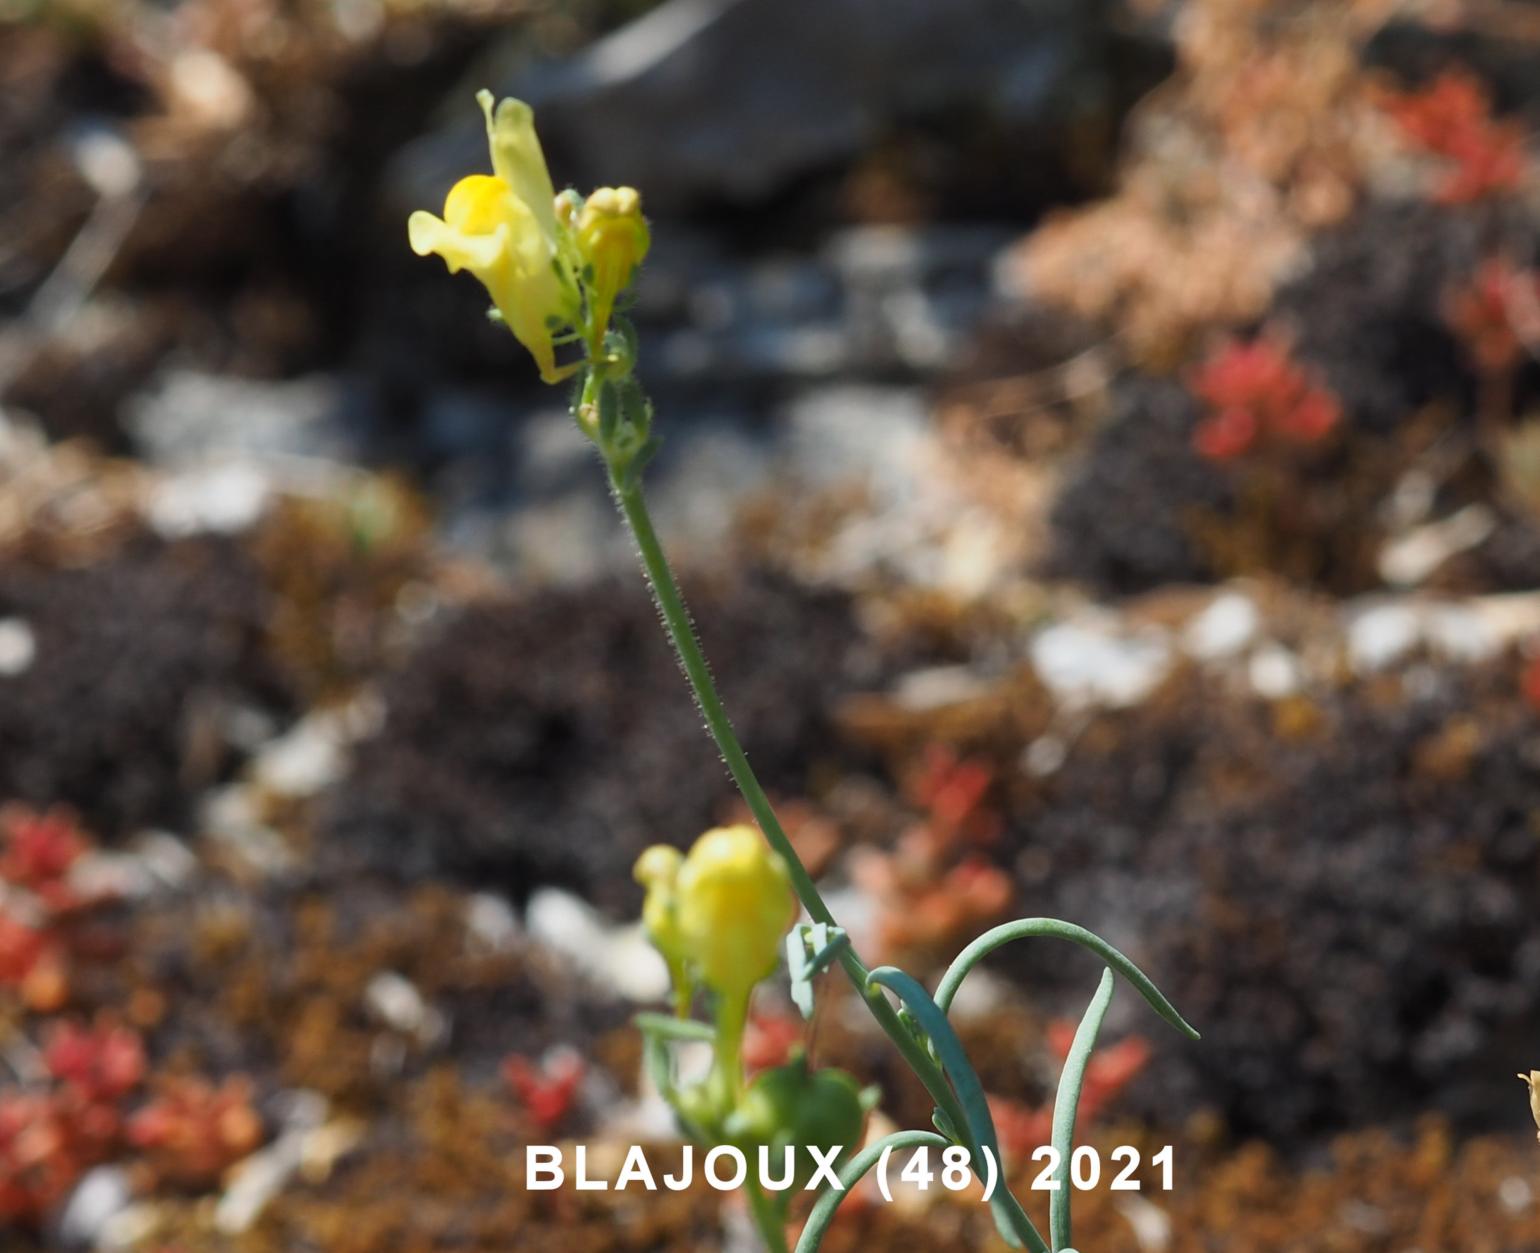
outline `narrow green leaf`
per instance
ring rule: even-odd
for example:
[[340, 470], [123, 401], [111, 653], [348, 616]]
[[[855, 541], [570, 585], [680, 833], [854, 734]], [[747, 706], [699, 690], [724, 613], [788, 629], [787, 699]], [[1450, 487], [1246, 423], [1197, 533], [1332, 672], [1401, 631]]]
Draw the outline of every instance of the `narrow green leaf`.
[[814, 1011], [812, 980], [829, 967], [851, 943], [843, 929], [819, 922], [797, 925], [787, 936], [786, 945], [791, 997], [805, 1019], [811, 1019]]
[[962, 981], [976, 964], [996, 949], [1015, 940], [1038, 937], [1058, 938], [1078, 944], [1094, 952], [1113, 970], [1125, 978], [1162, 1018], [1191, 1039], [1201, 1039], [1200, 1035], [1177, 1011], [1146, 975], [1125, 956], [1100, 937], [1080, 926], [1052, 918], [1027, 918], [1004, 924], [992, 929], [968, 945], [950, 965], [937, 988], [936, 1002], [943, 1012], [947, 1011]]
[[828, 1188], [819, 1197], [811, 1211], [797, 1243], [795, 1253], [815, 1253], [833, 1220], [838, 1206], [851, 1189], [876, 1165], [886, 1148], [900, 1149], [926, 1146], [944, 1149], [950, 1142], [938, 1134], [921, 1130], [907, 1130], [890, 1134], [875, 1142], [854, 1156], [838, 1174], [843, 1187], [839, 1189]]
[[1054, 1251], [1066, 1250], [1071, 1239], [1071, 1204], [1072, 1182], [1069, 1176], [1078, 1107], [1086, 1071], [1115, 988], [1115, 977], [1112, 969], [1106, 969], [1078, 1027], [1062, 1070], [1053, 1108], [1051, 1142], [1057, 1156], [1056, 1176], [1061, 1186], [1050, 1194], [1050, 1237]]
[[643, 1036], [643, 1060], [651, 1082], [665, 1102], [673, 1107], [676, 1097], [676, 1082], [672, 1059], [665, 1040], [658, 1036]]
[[895, 967], [881, 967], [870, 972], [867, 981], [888, 988], [898, 995], [930, 1041], [957, 1098], [967, 1125], [969, 1147], [979, 1179], [987, 1180], [991, 1168], [983, 1150], [992, 1155], [997, 1182], [990, 1203], [998, 1232], [1012, 1247], [1025, 1247], [1033, 1253], [1049, 1253], [1047, 1245], [1005, 1185], [999, 1145], [982, 1085], [945, 1015], [916, 979]]
[[786, 936], [786, 949], [791, 998], [805, 1020], [811, 1020], [814, 1010], [813, 990], [808, 972], [808, 953], [806, 936], [803, 927], [797, 926]]
[[633, 1017], [634, 1024], [645, 1034], [676, 1040], [713, 1042], [715, 1038], [715, 1031], [710, 1025], [690, 1019], [684, 1019], [658, 1013], [639, 1013]]

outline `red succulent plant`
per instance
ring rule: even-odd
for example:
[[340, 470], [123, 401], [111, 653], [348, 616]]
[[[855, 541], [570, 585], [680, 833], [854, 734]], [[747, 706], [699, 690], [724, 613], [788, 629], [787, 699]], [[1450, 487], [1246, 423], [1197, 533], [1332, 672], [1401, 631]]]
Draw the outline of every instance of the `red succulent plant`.
[[1321, 443], [1340, 423], [1343, 411], [1335, 395], [1292, 359], [1286, 347], [1277, 339], [1265, 336], [1250, 343], [1232, 342], [1222, 347], [1191, 375], [1190, 388], [1207, 408], [1193, 434], [1193, 445], [1201, 455], [1216, 461], [1231, 461], [1255, 449], [1265, 439], [1271, 438], [1285, 444], [1307, 446]]
[[1492, 118], [1490, 97], [1483, 84], [1466, 70], [1448, 69], [1423, 88], [1407, 93], [1388, 91], [1382, 94], [1382, 104], [1411, 146], [1445, 160], [1449, 166], [1433, 192], [1436, 200], [1450, 204], [1468, 203], [1518, 188], [1526, 172], [1527, 162], [1522, 128]]

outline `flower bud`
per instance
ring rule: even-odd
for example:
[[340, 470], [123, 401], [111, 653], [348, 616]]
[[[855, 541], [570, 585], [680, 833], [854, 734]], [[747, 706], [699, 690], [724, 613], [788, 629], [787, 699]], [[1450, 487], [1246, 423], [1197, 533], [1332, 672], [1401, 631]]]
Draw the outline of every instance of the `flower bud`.
[[698, 839], [676, 874], [677, 924], [682, 947], [702, 980], [728, 1001], [746, 997], [748, 990], [775, 969], [782, 939], [794, 920], [798, 907], [784, 862], [752, 827], [738, 825], [710, 830]]
[[576, 221], [576, 239], [578, 252], [585, 266], [591, 270], [589, 285], [591, 308], [590, 333], [595, 343], [601, 341], [608, 326], [617, 295], [626, 289], [650, 246], [650, 232], [642, 215], [639, 193], [631, 187], [607, 188], [595, 190], [585, 201]]
[[677, 849], [664, 845], [656, 845], [644, 850], [633, 866], [633, 876], [646, 890], [642, 912], [642, 923], [647, 935], [666, 961], [674, 988], [677, 1008], [682, 1015], [687, 1012], [691, 990], [687, 970], [687, 955], [677, 918], [677, 880], [683, 856]]

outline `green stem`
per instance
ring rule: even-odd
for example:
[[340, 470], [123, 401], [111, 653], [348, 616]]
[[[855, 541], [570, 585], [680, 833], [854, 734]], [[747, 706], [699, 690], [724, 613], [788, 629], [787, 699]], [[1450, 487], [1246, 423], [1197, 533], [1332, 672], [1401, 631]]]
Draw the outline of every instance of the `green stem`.
[[835, 926], [834, 919], [786, 835], [735, 734], [712, 679], [707, 662], [695, 638], [686, 609], [657, 536], [639, 486], [623, 489], [612, 482], [621, 511], [637, 542], [640, 555], [668, 633], [709, 730], [748, 807], [772, 846], [785, 859], [796, 893], [814, 920]]
[[[710, 732], [737, 787], [769, 843], [785, 860], [796, 894], [814, 921], [838, 925], [783, 829], [734, 732], [690, 622], [683, 599], [654, 528], [639, 483], [624, 486], [610, 466], [610, 481], [615, 499], [634, 538], [666, 630]], [[878, 987], [867, 985], [868, 969], [851, 946], [841, 952], [840, 963], [881, 1028], [889, 1036], [954, 1127], [967, 1126], [962, 1111], [946, 1079], [924, 1045], [909, 1031]], [[596, 371], [584, 387], [584, 403], [591, 401]]]
[[746, 1180], [745, 1189], [751, 1215], [763, 1239], [769, 1253], [788, 1253], [783, 1212], [764, 1194], [751, 1170]]
[[717, 1010], [717, 1028], [715, 1036], [715, 1053], [711, 1081], [713, 1094], [719, 1117], [724, 1117], [737, 1105], [742, 1089], [742, 1044], [746, 1027], [749, 995], [746, 990], [741, 998], [720, 998]]

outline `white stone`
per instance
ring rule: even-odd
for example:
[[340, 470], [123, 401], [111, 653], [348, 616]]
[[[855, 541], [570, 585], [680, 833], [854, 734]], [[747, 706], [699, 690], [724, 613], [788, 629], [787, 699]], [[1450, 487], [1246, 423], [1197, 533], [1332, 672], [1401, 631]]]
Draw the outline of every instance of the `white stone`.
[[1420, 617], [1416, 609], [1406, 604], [1384, 603], [1362, 610], [1351, 619], [1348, 628], [1348, 652], [1355, 671], [1365, 673], [1385, 669], [1408, 654], [1421, 642], [1422, 634]]
[[340, 776], [343, 763], [343, 734], [337, 718], [324, 711], [305, 717], [281, 737], [268, 743], [255, 758], [252, 769], [254, 781], [268, 790], [289, 797], [313, 796]]
[[1118, 1208], [1131, 1227], [1142, 1253], [1165, 1253], [1171, 1246], [1172, 1223], [1168, 1214], [1146, 1198], [1125, 1192], [1117, 1196]]
[[365, 1003], [380, 1020], [396, 1031], [415, 1036], [421, 1032], [429, 1014], [429, 1008], [417, 987], [403, 976], [393, 971], [381, 971], [372, 977], [365, 990]]
[[976, 699], [986, 695], [991, 689], [990, 682], [964, 664], [922, 668], [903, 675], [896, 686], [895, 695], [898, 704], [907, 710], [918, 712], [938, 709]]
[[1424, 630], [1429, 643], [1448, 659], [1467, 664], [1478, 662], [1494, 655], [1499, 651], [1502, 642], [1478, 610], [1458, 605], [1431, 606], [1424, 616]]
[[1289, 649], [1277, 644], [1269, 644], [1260, 648], [1252, 655], [1248, 667], [1248, 677], [1253, 690], [1266, 699], [1280, 699], [1298, 691], [1303, 681], [1302, 669], [1296, 656]]
[[116, 131], [102, 126], [93, 126], [82, 132], [72, 146], [77, 169], [98, 195], [108, 200], [125, 198], [139, 187], [143, 172], [135, 147]]
[[670, 981], [665, 963], [647, 939], [640, 925], [612, 926], [587, 903], [569, 892], [547, 887], [533, 893], [526, 909], [525, 927], [530, 937], [556, 951], [599, 985], [630, 1001], [653, 1002], [667, 995]]
[[1207, 661], [1218, 660], [1238, 654], [1253, 641], [1260, 623], [1260, 615], [1254, 602], [1246, 595], [1236, 592], [1227, 592], [1220, 595], [1187, 623], [1183, 633], [1183, 645], [1186, 652], [1195, 659]]
[[1057, 772], [1067, 759], [1068, 747], [1062, 738], [1050, 733], [1037, 738], [1027, 747], [1022, 756], [1022, 767], [1031, 777], [1044, 778]]
[[269, 477], [249, 462], [225, 462], [192, 469], [168, 476], [153, 487], [145, 507], [147, 518], [152, 528], [167, 539], [203, 533], [234, 534], [246, 530], [261, 517], [271, 495]]
[[1518, 1214], [1533, 1205], [1534, 1197], [1532, 1186], [1520, 1176], [1508, 1176], [1499, 1184], [1498, 1193], [1499, 1199], [1504, 1209], [1511, 1214]]
[[1081, 620], [1054, 624], [1039, 631], [1030, 644], [1030, 657], [1040, 679], [1065, 705], [1134, 706], [1148, 696], [1169, 672], [1173, 654], [1166, 633], [1156, 628], [1121, 630], [1113, 623], [1089, 616]]
[[0, 619], [0, 677], [13, 677], [24, 673], [31, 667], [36, 655], [36, 638], [30, 626], [24, 619], [12, 617]]
[[265, 875], [275, 875], [291, 868], [295, 860], [294, 852], [281, 832], [262, 820], [259, 806], [250, 785], [230, 784], [210, 790], [206, 795], [200, 813], [200, 822], [204, 831], [240, 857], [254, 870]]
[[237, 1235], [250, 1229], [273, 1199], [279, 1194], [301, 1166], [303, 1159], [304, 1132], [292, 1131], [282, 1135], [269, 1146], [250, 1155], [234, 1168], [229, 1183], [214, 1211], [214, 1226], [224, 1235]]
[[1471, 504], [1447, 518], [1418, 527], [1387, 542], [1379, 555], [1378, 568], [1382, 578], [1389, 584], [1408, 587], [1422, 583], [1435, 572], [1452, 556], [1476, 546], [1488, 538], [1496, 526], [1496, 519], [1491, 510], [1481, 504]]
[[250, 1229], [271, 1202], [306, 1163], [313, 1137], [324, 1130], [330, 1107], [325, 1097], [311, 1090], [297, 1089], [279, 1093], [272, 1102], [272, 1108], [283, 1129], [273, 1142], [249, 1155], [231, 1169], [227, 1185], [214, 1210], [214, 1225], [221, 1234], [237, 1235]]
[[515, 946], [520, 932], [519, 922], [513, 908], [505, 898], [491, 893], [476, 893], [467, 901], [465, 921], [470, 936], [482, 946], [494, 952], [507, 952]]
[[75, 1187], [69, 1198], [59, 1222], [59, 1231], [65, 1243], [71, 1246], [91, 1247], [96, 1245], [103, 1231], [114, 1217], [127, 1207], [132, 1197], [132, 1189], [125, 1171], [115, 1166], [102, 1166], [90, 1170]]

